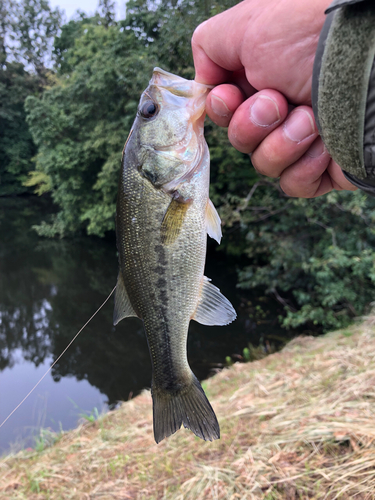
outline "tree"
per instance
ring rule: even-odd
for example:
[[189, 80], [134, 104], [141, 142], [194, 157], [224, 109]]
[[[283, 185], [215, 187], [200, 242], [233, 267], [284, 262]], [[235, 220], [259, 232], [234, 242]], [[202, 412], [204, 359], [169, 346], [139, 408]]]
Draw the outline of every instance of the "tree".
[[0, 62], [2, 66], [6, 60], [7, 56], [6, 38], [10, 31], [11, 21], [12, 23], [12, 17], [11, 13], [14, 6], [13, 2], [10, 0], [0, 0]]
[[31, 191], [23, 184], [27, 181], [27, 176], [34, 166], [32, 159], [36, 153], [36, 148], [27, 125], [24, 104], [27, 95], [39, 95], [48, 81], [48, 73], [47, 66], [50, 60], [51, 45], [53, 38], [58, 31], [61, 15], [58, 9], [51, 10], [46, 0], [22, 0], [18, 2], [11, 0], [0, 0], [0, 195], [19, 194], [26, 191]]
[[119, 26], [109, 26], [87, 24], [83, 29], [84, 33], [76, 39], [73, 47], [64, 52], [64, 68], [75, 67], [71, 73], [60, 75], [57, 84], [44, 92], [42, 99], [30, 96], [26, 103], [29, 124], [39, 151], [37, 158], [37, 171], [46, 175], [50, 180], [52, 199], [61, 208], [52, 223], [43, 225], [40, 229], [43, 234], [62, 236], [72, 234], [85, 228], [89, 234], [103, 235], [105, 231], [114, 230], [114, 211], [121, 152], [137, 109], [139, 96], [146, 84], [151, 70], [143, 46], [131, 31], [126, 31]]
[[115, 25], [115, 2], [111, 0], [99, 0], [99, 11], [101, 18], [103, 21], [103, 25], [107, 28], [112, 25]]
[[0, 68], [0, 195], [18, 194], [27, 190], [23, 185], [28, 173], [33, 167], [32, 157], [36, 154], [36, 148], [26, 123], [26, 114], [24, 108], [24, 101], [27, 96], [38, 91], [38, 81], [34, 76], [27, 73], [22, 63], [5, 61]]
[[361, 192], [333, 192], [316, 199], [296, 199], [285, 196], [274, 181], [259, 178], [245, 198], [231, 194], [226, 194], [226, 203], [222, 208], [221, 213], [228, 229], [237, 234], [237, 238], [244, 243], [237, 250], [249, 259], [249, 264], [239, 271], [239, 286], [243, 288], [260, 288], [273, 295], [284, 305], [285, 317], [280, 318], [282, 326], [294, 328], [303, 325], [307, 328], [320, 328], [325, 331], [347, 325], [356, 316], [363, 314], [373, 300], [375, 289], [375, 200]]
[[12, 43], [9, 49], [16, 60], [24, 63], [28, 66], [31, 66], [45, 84], [47, 69], [50, 62], [50, 56], [53, 40], [59, 30], [62, 19], [62, 14], [58, 8], [52, 9], [47, 0], [21, 0], [14, 4], [14, 16], [12, 22], [12, 30], [10, 37]]

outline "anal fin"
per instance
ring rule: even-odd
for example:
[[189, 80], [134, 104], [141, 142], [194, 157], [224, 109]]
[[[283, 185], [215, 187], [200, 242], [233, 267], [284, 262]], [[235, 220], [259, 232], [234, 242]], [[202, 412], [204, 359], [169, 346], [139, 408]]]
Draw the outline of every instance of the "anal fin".
[[115, 302], [113, 318], [113, 324], [116, 325], [123, 319], [127, 317], [137, 317], [137, 315], [133, 308], [131, 304], [126, 290], [121, 271], [120, 270], [118, 277], [115, 294]]
[[206, 229], [209, 236], [214, 239], [220, 244], [221, 239], [222, 235], [221, 226], [221, 220], [211, 200], [208, 199], [206, 210]]
[[236, 312], [228, 299], [223, 295], [217, 287], [210, 283], [210, 280], [204, 275], [199, 301], [195, 312], [192, 319], [202, 324], [211, 326], [216, 325], [227, 325], [236, 319]]

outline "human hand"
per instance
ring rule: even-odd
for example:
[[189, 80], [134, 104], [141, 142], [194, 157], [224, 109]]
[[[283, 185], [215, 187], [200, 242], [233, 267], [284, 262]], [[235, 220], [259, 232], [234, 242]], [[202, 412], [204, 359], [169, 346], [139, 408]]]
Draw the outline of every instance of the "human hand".
[[242, 152], [251, 154], [251, 161], [258, 172], [269, 177], [280, 177], [280, 186], [287, 195], [298, 197], [315, 197], [333, 190], [352, 190], [356, 189], [344, 176], [339, 166], [331, 159], [318, 133], [311, 105], [311, 84], [313, 63], [320, 32], [324, 22], [324, 12], [331, 0], [303, 0], [299, 2], [292, 0], [245, 0], [234, 7], [210, 19], [198, 27], [193, 35], [192, 44], [197, 81], [207, 84], [217, 85], [209, 94], [206, 107], [209, 117], [219, 126], [228, 127], [229, 140], [235, 148]]

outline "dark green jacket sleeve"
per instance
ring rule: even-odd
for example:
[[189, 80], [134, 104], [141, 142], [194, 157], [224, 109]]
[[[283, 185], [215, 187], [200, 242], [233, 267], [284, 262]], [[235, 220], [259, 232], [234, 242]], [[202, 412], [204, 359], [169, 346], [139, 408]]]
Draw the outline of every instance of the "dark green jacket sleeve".
[[345, 175], [352, 183], [370, 194], [375, 195], [375, 24], [375, 0], [335, 0], [326, 11], [327, 17], [321, 33], [314, 63], [312, 90], [312, 102], [317, 125], [323, 140], [332, 158], [340, 165]]

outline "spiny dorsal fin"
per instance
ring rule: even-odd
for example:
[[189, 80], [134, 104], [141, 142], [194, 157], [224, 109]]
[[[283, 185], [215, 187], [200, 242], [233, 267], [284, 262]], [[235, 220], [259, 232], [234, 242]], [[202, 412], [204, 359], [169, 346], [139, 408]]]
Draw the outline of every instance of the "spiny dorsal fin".
[[113, 324], [116, 325], [123, 319], [127, 317], [137, 316], [130, 302], [125, 286], [121, 272], [120, 271], [118, 277], [115, 294], [115, 304], [113, 318]]
[[181, 230], [182, 225], [188, 208], [189, 207], [189, 203], [179, 201], [173, 198], [164, 216], [161, 227], [161, 240], [163, 244], [168, 245], [172, 244], [177, 238]]
[[192, 319], [202, 324], [211, 326], [216, 325], [227, 325], [236, 319], [236, 312], [227, 298], [223, 296], [218, 288], [211, 283], [208, 277], [204, 276], [198, 305]]
[[209, 236], [214, 239], [220, 244], [221, 239], [222, 235], [221, 226], [221, 220], [211, 200], [208, 199], [206, 210], [206, 229]]

